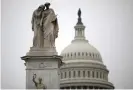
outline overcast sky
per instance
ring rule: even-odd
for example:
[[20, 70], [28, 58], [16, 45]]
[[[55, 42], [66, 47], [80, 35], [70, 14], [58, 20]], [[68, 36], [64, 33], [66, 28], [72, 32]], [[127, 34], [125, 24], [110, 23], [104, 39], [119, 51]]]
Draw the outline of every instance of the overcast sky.
[[113, 83], [115, 87], [120, 89], [129, 88], [133, 88], [133, 0], [6, 0], [2, 0], [2, 56], [2, 60], [1, 64], [2, 64], [1, 70], [2, 76], [1, 78], [2, 82], [2, 88], [15, 89], [21, 89], [25, 88], [26, 79], [25, 74], [26, 74], [25, 70], [24, 61], [21, 60], [20, 57], [24, 56], [29, 50], [32, 45], [33, 33], [31, 29], [31, 19], [33, 11], [41, 4], [43, 4], [47, 1], [51, 2], [51, 8], [53, 8], [58, 15], [59, 27], [59, 34], [56, 40], [56, 47], [59, 54], [67, 45], [71, 43], [71, 41], [74, 37], [74, 27], [77, 21], [77, 10], [81, 7], [83, 23], [86, 27], [85, 31], [86, 37], [92, 45], [98, 49], [101, 54], [104, 63], [109, 70], [109, 80]]

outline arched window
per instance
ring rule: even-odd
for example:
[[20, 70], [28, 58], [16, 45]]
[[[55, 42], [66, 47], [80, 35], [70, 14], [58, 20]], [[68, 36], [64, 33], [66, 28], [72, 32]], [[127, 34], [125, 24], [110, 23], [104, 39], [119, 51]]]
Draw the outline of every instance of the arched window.
[[71, 52], [71, 56], [72, 58], [72, 54]]

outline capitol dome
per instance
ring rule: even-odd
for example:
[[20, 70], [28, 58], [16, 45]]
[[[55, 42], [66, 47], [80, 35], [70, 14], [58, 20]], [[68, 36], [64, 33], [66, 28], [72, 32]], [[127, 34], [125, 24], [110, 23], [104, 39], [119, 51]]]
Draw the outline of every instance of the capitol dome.
[[83, 39], [79, 40], [81, 39], [77, 40], [73, 40], [71, 44], [69, 45], [61, 52], [61, 56], [63, 56], [63, 61], [66, 62], [69, 60], [75, 60], [79, 59], [83, 61], [86, 60], [91, 60], [96, 61], [100, 63], [102, 63], [102, 61], [101, 56], [99, 52], [96, 48], [89, 44], [87, 40]]
[[108, 81], [108, 74], [109, 72], [105, 65], [103, 64], [101, 56], [98, 50], [89, 43], [88, 40], [86, 40], [84, 32], [85, 31], [85, 27], [82, 22], [81, 16], [81, 12], [79, 8], [78, 15], [78, 21], [75, 27], [75, 35], [74, 40], [72, 40], [71, 44], [66, 47], [61, 53], [62, 58], [63, 57], [62, 61], [63, 63], [61, 67], [60, 68], [60, 89], [114, 89], [114, 88], [113, 84]]

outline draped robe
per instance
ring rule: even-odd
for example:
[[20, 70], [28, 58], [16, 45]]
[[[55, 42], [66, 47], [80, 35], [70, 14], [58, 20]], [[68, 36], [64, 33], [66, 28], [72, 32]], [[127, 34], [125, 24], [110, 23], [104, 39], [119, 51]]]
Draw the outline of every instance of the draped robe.
[[33, 47], [40, 48], [42, 48], [44, 46], [43, 33], [42, 27], [41, 24], [42, 15], [43, 9], [42, 10], [38, 10], [38, 9], [34, 11], [32, 18], [32, 29], [34, 32], [33, 43]]
[[44, 10], [42, 14], [43, 19], [42, 20], [43, 27], [44, 37], [44, 47], [54, 47], [55, 45], [55, 40], [58, 36], [58, 31], [59, 27], [58, 29], [58, 23], [57, 18], [53, 10], [54, 9], [46, 9], [48, 10]]

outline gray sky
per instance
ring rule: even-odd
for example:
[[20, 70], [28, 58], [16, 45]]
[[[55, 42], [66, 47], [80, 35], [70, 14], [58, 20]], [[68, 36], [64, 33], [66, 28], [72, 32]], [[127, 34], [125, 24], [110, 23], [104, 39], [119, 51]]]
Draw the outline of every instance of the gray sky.
[[133, 88], [133, 0], [6, 0], [2, 0], [2, 54], [1, 64], [2, 64], [1, 68], [2, 78], [1, 76], [2, 84], [2, 88], [13, 88], [20, 89], [25, 88], [25, 70], [24, 61], [21, 60], [20, 57], [25, 55], [29, 50], [32, 44], [33, 33], [31, 29], [31, 21], [32, 13], [40, 4], [44, 4], [47, 1], [51, 1], [51, 6], [55, 11], [56, 14], [58, 14], [59, 27], [60, 27], [58, 40], [56, 38], [56, 47], [59, 54], [71, 41], [74, 37], [74, 27], [77, 21], [77, 12], [78, 8], [81, 8], [83, 22], [86, 27], [85, 31], [86, 37], [89, 41], [90, 45], [91, 44], [99, 50], [102, 56], [104, 64], [106, 65], [109, 70], [109, 79], [115, 86], [115, 87], [120, 89], [127, 88]]

